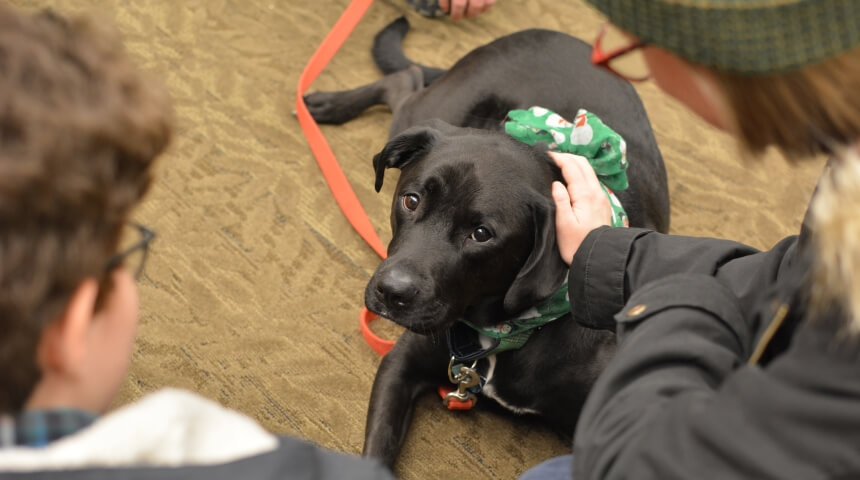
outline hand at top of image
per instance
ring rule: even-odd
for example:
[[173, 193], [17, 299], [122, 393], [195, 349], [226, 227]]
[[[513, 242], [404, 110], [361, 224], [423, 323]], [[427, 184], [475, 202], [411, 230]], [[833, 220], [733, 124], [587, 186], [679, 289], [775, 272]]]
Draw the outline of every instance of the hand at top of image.
[[439, 0], [439, 5], [442, 10], [450, 15], [451, 19], [455, 21], [459, 21], [463, 18], [473, 18], [488, 11], [496, 2], [496, 0]]

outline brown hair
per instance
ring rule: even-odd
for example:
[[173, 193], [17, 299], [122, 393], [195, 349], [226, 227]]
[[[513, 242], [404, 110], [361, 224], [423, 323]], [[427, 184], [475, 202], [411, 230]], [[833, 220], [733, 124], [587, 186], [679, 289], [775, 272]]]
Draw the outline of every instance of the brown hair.
[[758, 76], [713, 72], [727, 97], [735, 116], [735, 128], [743, 146], [751, 153], [761, 153], [769, 146], [777, 146], [790, 160], [828, 151], [824, 143], [831, 142], [842, 145], [853, 144], [860, 136], [860, 47], [812, 65], [785, 73]]
[[151, 183], [150, 164], [168, 145], [171, 130], [169, 102], [163, 89], [135, 69], [126, 58], [117, 35], [100, 24], [81, 18], [68, 21], [49, 11], [26, 16], [0, 4], [0, 413], [20, 410], [40, 377], [35, 351], [43, 329], [62, 312], [77, 286], [86, 278], [97, 278], [107, 290], [105, 263], [115, 251], [120, 233], [132, 207], [139, 201]]
[[791, 161], [824, 152], [832, 155], [832, 167], [825, 169], [811, 204], [815, 258], [813, 263], [810, 306], [813, 316], [829, 311], [838, 305], [850, 320], [844, 332], [853, 336], [860, 333], [860, 279], [856, 278], [860, 270], [860, 222], [855, 217], [860, 204], [860, 121], [860, 47], [804, 68], [786, 73], [763, 76], [754, 76], [716, 73], [716, 77], [727, 97], [735, 116], [735, 126], [742, 145], [751, 153], [760, 153], [769, 146], [776, 146]]

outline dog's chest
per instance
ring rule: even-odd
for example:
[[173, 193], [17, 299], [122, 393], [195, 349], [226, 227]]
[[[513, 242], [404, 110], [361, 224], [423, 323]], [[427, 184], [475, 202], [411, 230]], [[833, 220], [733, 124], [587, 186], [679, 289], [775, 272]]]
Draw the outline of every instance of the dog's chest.
[[[478, 370], [482, 377], [486, 379], [481, 391], [482, 394], [494, 400], [502, 406], [518, 414], [539, 414], [542, 413], [528, 406], [517, 405], [501, 396], [498, 391], [496, 384], [504, 379], [504, 371], [497, 371], [498, 360], [496, 355], [490, 355], [479, 362]], [[483, 348], [488, 348], [492, 345], [490, 339], [481, 335], [480, 341]]]

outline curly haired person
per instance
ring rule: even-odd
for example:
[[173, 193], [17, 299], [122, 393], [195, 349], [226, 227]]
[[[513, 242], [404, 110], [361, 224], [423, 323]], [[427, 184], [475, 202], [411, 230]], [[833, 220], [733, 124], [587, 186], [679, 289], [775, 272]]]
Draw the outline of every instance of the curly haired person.
[[15, 473], [15, 478], [296, 478], [301, 479], [392, 478], [389, 472], [377, 463], [330, 452], [293, 438], [273, 436], [245, 416], [187, 392], [164, 389], [122, 409], [100, 416], [111, 404], [127, 373], [138, 320], [138, 292], [135, 280], [140, 273], [154, 231], [129, 222], [129, 215], [151, 185], [153, 164], [171, 138], [171, 115], [167, 94], [159, 84], [136, 69], [127, 59], [114, 32], [86, 19], [67, 20], [48, 11], [29, 16], [0, 5], [0, 477]]

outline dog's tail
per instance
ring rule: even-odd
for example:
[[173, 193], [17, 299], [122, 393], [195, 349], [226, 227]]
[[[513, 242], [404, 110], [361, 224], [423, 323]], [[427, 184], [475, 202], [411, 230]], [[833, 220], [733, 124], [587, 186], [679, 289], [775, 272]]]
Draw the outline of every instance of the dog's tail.
[[418, 64], [406, 57], [402, 49], [402, 41], [411, 26], [405, 17], [400, 17], [388, 25], [375, 36], [372, 52], [372, 56], [377, 67], [386, 75], [406, 69], [413, 65], [419, 67], [422, 71], [424, 79], [424, 86], [428, 86], [445, 73], [445, 69], [430, 67]]

